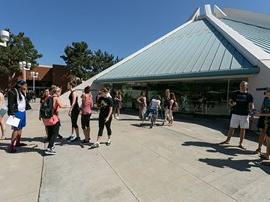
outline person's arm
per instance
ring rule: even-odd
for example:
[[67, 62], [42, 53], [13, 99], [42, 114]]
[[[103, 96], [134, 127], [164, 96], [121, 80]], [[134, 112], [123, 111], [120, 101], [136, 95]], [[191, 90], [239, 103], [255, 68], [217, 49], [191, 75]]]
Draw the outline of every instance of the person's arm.
[[137, 102], [141, 104], [143, 102], [140, 101], [141, 97], [140, 95], [137, 99]]
[[94, 105], [92, 95], [90, 95], [90, 106], [92, 109]]
[[169, 110], [172, 110], [172, 108], [174, 101], [172, 100], [170, 100], [170, 103]]

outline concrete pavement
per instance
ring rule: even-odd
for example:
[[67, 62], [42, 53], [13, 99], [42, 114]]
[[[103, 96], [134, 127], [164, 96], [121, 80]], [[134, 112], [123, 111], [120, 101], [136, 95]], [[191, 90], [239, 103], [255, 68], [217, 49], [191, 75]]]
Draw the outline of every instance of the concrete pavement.
[[[29, 145], [29, 151], [16, 154], [9, 154], [0, 149], [1, 165], [1, 183], [5, 189], [1, 189], [0, 201], [39, 201], [43, 202], [82, 201], [147, 201], [261, 201], [270, 201], [270, 194], [268, 188], [270, 181], [269, 175], [270, 171], [269, 167], [261, 166], [257, 156], [251, 152], [256, 149], [257, 143], [250, 141], [245, 141], [248, 151], [244, 151], [237, 148], [239, 138], [232, 138], [232, 146], [220, 146], [216, 144], [225, 138], [222, 133], [224, 129], [218, 130], [213, 127], [208, 127], [194, 123], [186, 122], [178, 122], [172, 127], [155, 127], [151, 129], [138, 127], [137, 117], [122, 114], [121, 120], [114, 120], [112, 125], [113, 131], [112, 143], [109, 147], [104, 144], [99, 148], [90, 150], [88, 145], [74, 144], [68, 144], [63, 141], [58, 141], [56, 148], [57, 156], [44, 157], [44, 164], [41, 152], [44, 147], [40, 137], [44, 134], [42, 124], [35, 120], [25, 134], [36, 147]], [[61, 134], [67, 137], [70, 133], [70, 124], [65, 111], [61, 113], [62, 121]], [[92, 119], [92, 139], [96, 139], [97, 129], [97, 121]], [[21, 176], [16, 184], [9, 182], [10, 177], [17, 179], [17, 175]], [[29, 117], [37, 117], [37, 111], [29, 112]], [[19, 191], [13, 196], [15, 187]], [[14, 170], [15, 176], [10, 172]], [[106, 140], [106, 132], [103, 139]], [[94, 114], [94, 118], [98, 115]]]

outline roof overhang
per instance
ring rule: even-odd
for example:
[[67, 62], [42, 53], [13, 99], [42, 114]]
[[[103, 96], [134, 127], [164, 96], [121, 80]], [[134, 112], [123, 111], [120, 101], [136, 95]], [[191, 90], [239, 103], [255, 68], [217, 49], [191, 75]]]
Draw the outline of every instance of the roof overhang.
[[222, 70], [209, 72], [190, 73], [172, 74], [165, 75], [161, 75], [155, 76], [157, 75], [142, 77], [136, 77], [124, 78], [104, 79], [97, 80], [93, 82], [97, 83], [113, 83], [134, 82], [140, 82], [161, 81], [174, 81], [189, 80], [194, 79], [192, 80], [202, 79], [206, 79], [204, 80], [211, 79], [219, 79], [230, 78], [249, 77], [259, 73], [260, 69], [256, 67], [257, 68], [238, 69], [240, 70], [220, 71]]

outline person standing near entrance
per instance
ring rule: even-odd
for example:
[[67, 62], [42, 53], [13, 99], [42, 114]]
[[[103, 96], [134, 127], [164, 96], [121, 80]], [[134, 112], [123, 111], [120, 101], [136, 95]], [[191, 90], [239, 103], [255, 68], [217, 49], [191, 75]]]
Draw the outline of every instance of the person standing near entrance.
[[26, 98], [26, 94], [25, 93], [27, 89], [27, 85], [26, 81], [22, 80], [21, 80], [19, 81], [18, 81], [15, 87], [8, 92], [8, 115], [11, 116], [18, 118], [20, 120], [18, 126], [16, 127], [12, 127], [13, 133], [12, 131], [11, 143], [8, 149], [10, 153], [15, 153], [16, 151], [16, 147], [26, 146], [26, 144], [25, 143], [21, 143], [21, 137], [23, 128], [26, 126], [26, 110], [32, 109], [31, 108]]
[[81, 115], [81, 124], [85, 138], [82, 142], [83, 143], [89, 143], [90, 141], [90, 118], [92, 113], [93, 103], [92, 95], [90, 91], [90, 86], [86, 86], [88, 87], [85, 87], [84, 92], [82, 95]]
[[163, 124], [164, 126], [167, 121], [170, 123], [171, 119], [170, 121], [170, 109], [169, 111], [170, 105], [170, 99], [171, 101], [170, 94], [170, 89], [166, 89], [165, 92], [165, 96], [163, 105], [164, 109], [164, 119]]
[[104, 88], [100, 90], [100, 96], [97, 103], [99, 108], [100, 108], [99, 119], [99, 129], [98, 134], [97, 141], [94, 145], [93, 148], [99, 147], [100, 145], [100, 140], [103, 134], [104, 127], [106, 127], [107, 131], [108, 139], [106, 143], [106, 144], [108, 147], [111, 143], [111, 138], [112, 132], [111, 127], [113, 108], [113, 101], [111, 97], [108, 97], [108, 92], [109, 92], [107, 88]]
[[[254, 152], [260, 154], [261, 152], [261, 148], [266, 139], [266, 131], [265, 122], [266, 116], [264, 116], [260, 115], [258, 120], [258, 124], [257, 125], [260, 132], [260, 134], [258, 140], [258, 147], [256, 151]], [[270, 88], [268, 89], [267, 87], [265, 94], [265, 95], [261, 108], [261, 114], [263, 113], [267, 113], [268, 111], [268, 105], [270, 98], [270, 97], [268, 97], [270, 93]]]
[[141, 93], [139, 97], [138, 96], [137, 100], [139, 107], [139, 117], [142, 122], [144, 120], [144, 116], [146, 112], [147, 108], [147, 100], [145, 94], [144, 90], [143, 92], [142, 90]]
[[173, 124], [174, 119], [173, 115], [175, 104], [176, 106], [176, 98], [174, 93], [172, 91], [170, 94], [169, 110], [169, 126], [172, 126]]
[[[69, 98], [71, 107], [70, 108], [68, 115], [70, 116], [71, 120], [72, 127], [71, 136], [66, 139], [71, 142], [75, 141], [79, 141], [80, 139], [79, 132], [79, 128], [77, 123], [79, 114], [80, 112], [80, 108], [78, 102], [78, 95], [76, 91], [76, 90], [72, 89], [75, 87], [75, 84], [70, 82], [68, 85], [68, 88], [70, 92]], [[77, 134], [75, 135], [74, 136], [74, 131]]]
[[116, 94], [113, 101], [114, 101], [114, 108], [113, 112], [114, 116], [115, 119], [119, 119], [120, 111], [122, 104], [122, 95], [120, 90], [117, 90]]
[[0, 91], [0, 125], [1, 135], [0, 139], [3, 140], [5, 139], [5, 126], [4, 117], [7, 111], [5, 106], [5, 102], [4, 95], [2, 91]]
[[229, 144], [230, 142], [231, 137], [234, 135], [235, 129], [239, 127], [240, 125], [240, 138], [239, 147], [243, 149], [246, 149], [243, 145], [243, 141], [245, 136], [245, 130], [249, 128], [249, 112], [253, 110], [254, 110], [253, 96], [249, 93], [248, 92], [248, 84], [245, 80], [240, 83], [240, 90], [233, 93], [229, 101], [229, 103], [233, 108], [232, 107], [232, 112], [230, 124], [230, 128], [228, 132], [227, 139], [219, 144]]

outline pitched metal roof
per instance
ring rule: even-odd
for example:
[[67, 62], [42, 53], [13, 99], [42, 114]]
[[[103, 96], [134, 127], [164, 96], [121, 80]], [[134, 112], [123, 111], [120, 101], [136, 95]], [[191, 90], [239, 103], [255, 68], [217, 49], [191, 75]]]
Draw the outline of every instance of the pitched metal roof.
[[95, 82], [113, 82], [136, 81], [167, 79], [174, 79], [200, 77], [223, 76], [245, 74], [254, 74], [259, 72], [259, 68], [253, 66], [205, 19], [204, 18], [193, 22], [184, 27], [161, 41], [120, 65], [106, 74], [97, 79]]
[[246, 38], [251, 41], [256, 45], [260, 47], [265, 51], [268, 53], [270, 53], [270, 29], [268, 28], [261, 27], [254, 25], [246, 23], [228, 19], [221, 19], [221, 21], [222, 21], [229, 26], [242, 35]]

